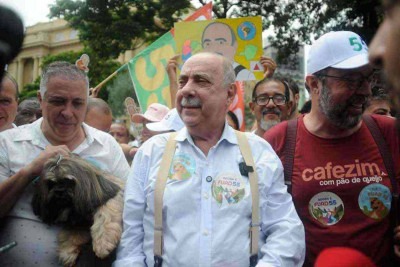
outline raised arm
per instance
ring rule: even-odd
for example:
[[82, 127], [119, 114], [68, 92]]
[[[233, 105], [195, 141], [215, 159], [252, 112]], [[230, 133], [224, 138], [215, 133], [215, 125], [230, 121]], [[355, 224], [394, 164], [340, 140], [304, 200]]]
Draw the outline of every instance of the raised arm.
[[260, 61], [260, 62], [264, 68], [264, 78], [268, 78], [272, 77], [277, 67], [277, 65], [275, 61], [271, 58], [265, 56], [261, 56]]
[[168, 75], [170, 86], [171, 107], [172, 108], [176, 107], [175, 106], [175, 102], [176, 94], [178, 89], [177, 78], [178, 59], [180, 56], [180, 54], [178, 54], [169, 59], [168, 64], [167, 62], [166, 70]]

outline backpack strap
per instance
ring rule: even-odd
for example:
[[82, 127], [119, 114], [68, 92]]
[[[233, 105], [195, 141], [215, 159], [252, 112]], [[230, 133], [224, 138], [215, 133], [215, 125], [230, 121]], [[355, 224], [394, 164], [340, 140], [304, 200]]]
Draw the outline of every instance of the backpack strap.
[[246, 166], [247, 172], [248, 170], [250, 187], [252, 199], [252, 212], [250, 230], [250, 241], [251, 239], [250, 248], [250, 267], [256, 266], [258, 261], [258, 251], [259, 227], [259, 200], [258, 179], [255, 167], [254, 161], [248, 141], [245, 133], [235, 130], [240, 150], [245, 162]]
[[167, 142], [165, 150], [161, 161], [159, 170], [157, 174], [157, 179], [155, 184], [154, 201], [154, 260], [154, 267], [162, 267], [163, 238], [163, 216], [162, 212], [163, 206], [163, 196], [170, 168], [175, 151], [176, 142], [175, 138], [177, 134], [176, 132], [171, 133]]
[[285, 144], [283, 150], [284, 160], [283, 165], [284, 171], [284, 175], [285, 185], [286, 183], [288, 192], [291, 193], [292, 191], [292, 177], [294, 161], [296, 142], [297, 131], [298, 119], [294, 119], [288, 121]]
[[399, 225], [398, 212], [398, 200], [399, 198], [398, 185], [395, 178], [395, 174], [392, 155], [389, 150], [387, 143], [378, 126], [374, 119], [369, 115], [363, 115], [363, 119], [373, 138], [378, 147], [390, 180], [393, 192], [392, 195], [393, 206], [394, 216], [394, 221], [396, 226]]

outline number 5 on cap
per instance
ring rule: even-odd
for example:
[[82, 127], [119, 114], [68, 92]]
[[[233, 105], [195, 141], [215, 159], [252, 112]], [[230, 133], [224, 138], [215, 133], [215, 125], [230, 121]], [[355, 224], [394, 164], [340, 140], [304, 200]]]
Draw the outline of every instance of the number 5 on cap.
[[350, 44], [350, 45], [354, 47], [353, 50], [355, 51], [359, 51], [364, 47], [362, 46], [366, 44], [365, 43], [360, 37], [360, 41], [358, 38], [359, 37], [351, 37], [349, 38]]

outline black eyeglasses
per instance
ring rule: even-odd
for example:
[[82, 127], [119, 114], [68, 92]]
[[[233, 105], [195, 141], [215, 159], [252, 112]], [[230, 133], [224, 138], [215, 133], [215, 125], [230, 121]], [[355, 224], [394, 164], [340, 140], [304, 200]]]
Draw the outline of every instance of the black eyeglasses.
[[326, 77], [340, 80], [346, 83], [347, 87], [348, 87], [352, 90], [356, 90], [360, 88], [366, 80], [369, 86], [372, 86], [376, 80], [376, 76], [377, 72], [375, 71], [374, 71], [369, 74], [370, 75], [365, 76], [360, 73], [356, 73], [349, 75], [339, 76], [327, 75], [321, 74], [316, 76], [321, 77]]
[[267, 105], [272, 98], [273, 103], [278, 106], [286, 104], [286, 98], [285, 96], [280, 94], [277, 94], [271, 97], [267, 95], [260, 95], [258, 96], [254, 99], [252, 100], [258, 105]]

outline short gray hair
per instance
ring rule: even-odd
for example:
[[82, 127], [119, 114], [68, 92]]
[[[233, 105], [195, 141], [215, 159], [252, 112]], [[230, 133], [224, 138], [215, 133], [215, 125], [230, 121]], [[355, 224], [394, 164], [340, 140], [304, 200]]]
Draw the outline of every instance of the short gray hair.
[[41, 77], [40, 88], [40, 94], [43, 99], [47, 89], [47, 84], [51, 77], [58, 77], [60, 76], [67, 79], [72, 80], [84, 80], [86, 84], [87, 96], [89, 96], [89, 81], [87, 75], [76, 66], [68, 62], [62, 61], [57, 61], [48, 65], [44, 71]]
[[222, 57], [223, 59], [223, 76], [224, 74], [223, 85], [225, 87], [227, 87], [234, 83], [235, 83], [236, 77], [233, 66], [232, 67], [232, 62], [227, 59], [228, 58]]

